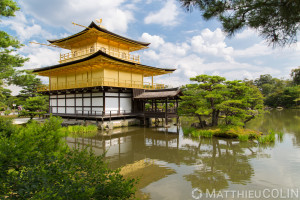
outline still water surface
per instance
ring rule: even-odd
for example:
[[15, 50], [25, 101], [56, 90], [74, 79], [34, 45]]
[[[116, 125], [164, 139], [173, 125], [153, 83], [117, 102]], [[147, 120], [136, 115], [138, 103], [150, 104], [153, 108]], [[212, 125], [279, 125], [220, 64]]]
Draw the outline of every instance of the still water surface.
[[[97, 155], [107, 151], [106, 157], [110, 163], [110, 167], [115, 169], [125, 165], [124, 174], [128, 177], [140, 177], [137, 196], [142, 199], [193, 199], [192, 192], [196, 187], [198, 192], [194, 193], [194, 197], [200, 197], [198, 191], [204, 191], [202, 199], [206, 199], [207, 192], [222, 191], [223, 196], [215, 199], [252, 199], [249, 195], [252, 189], [258, 195], [266, 189], [270, 191], [277, 190], [282, 192], [281, 197], [285, 199], [300, 199], [300, 114], [300, 110], [284, 110], [280, 111], [274, 110], [259, 119], [250, 122], [247, 127], [263, 131], [271, 129], [284, 132], [283, 140], [277, 139], [274, 144], [260, 145], [255, 142], [241, 142], [219, 138], [206, 139], [206, 138], [193, 139], [183, 136], [181, 128], [173, 127], [168, 129], [156, 128], [131, 127], [114, 130], [107, 134], [100, 133], [92, 138], [68, 138], [68, 143], [71, 147], [76, 144], [92, 146]], [[240, 196], [233, 198], [233, 192], [240, 192]], [[298, 187], [299, 191], [298, 198], [294, 192], [292, 197], [290, 191], [297, 192]], [[230, 191], [229, 195], [225, 195], [224, 191]], [[276, 191], [273, 196], [277, 196]]]

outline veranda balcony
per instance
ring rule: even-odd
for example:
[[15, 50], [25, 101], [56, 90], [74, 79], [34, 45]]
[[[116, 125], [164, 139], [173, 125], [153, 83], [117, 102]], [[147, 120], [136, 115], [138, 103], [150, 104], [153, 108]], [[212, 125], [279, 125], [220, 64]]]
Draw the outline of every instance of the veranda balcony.
[[60, 59], [59, 63], [64, 63], [90, 56], [88, 55], [91, 55], [97, 51], [101, 50], [102, 51], [105, 53], [123, 60], [130, 61], [136, 63], [140, 63], [140, 56], [138, 55], [132, 55], [124, 52], [120, 52], [111, 50], [107, 50], [106, 48], [102, 47], [94, 47], [93, 45], [93, 47], [79, 51], [75, 51], [63, 54], [60, 54]]
[[166, 85], [162, 84], [158, 84], [154, 83], [137, 81], [125, 80], [121, 80], [110, 78], [97, 78], [99, 79], [94, 79], [86, 81], [72, 81], [61, 83], [48, 85], [44, 85], [38, 88], [37, 91], [40, 92], [48, 91], [53, 90], [63, 90], [68, 89], [83, 88], [101, 86], [119, 87], [126, 88], [147, 89], [153, 90], [160, 89], [164, 89]]

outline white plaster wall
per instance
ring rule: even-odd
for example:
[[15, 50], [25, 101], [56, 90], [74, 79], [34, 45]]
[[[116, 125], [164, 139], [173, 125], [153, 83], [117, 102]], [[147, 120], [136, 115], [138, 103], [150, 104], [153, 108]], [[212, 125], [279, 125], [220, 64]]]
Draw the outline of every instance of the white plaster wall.
[[107, 115], [111, 110], [112, 112], [112, 114], [117, 114], [118, 110], [118, 98], [105, 98], [105, 110]]
[[74, 101], [76, 100], [74, 99], [67, 99], [67, 105], [65, 106], [74, 106], [75, 105]]
[[103, 110], [103, 108], [92, 108], [93, 114], [95, 110], [96, 112], [97, 110], [97, 114], [101, 114], [98, 112], [102, 112]]
[[111, 93], [107, 92], [106, 91], [105, 96], [116, 96], [117, 98], [118, 94], [119, 93]]
[[126, 114], [127, 113], [131, 112], [132, 107], [132, 103], [131, 98], [120, 98], [120, 112], [123, 113], [125, 109]]
[[98, 97], [96, 98], [92, 98], [92, 106], [103, 106], [103, 98], [102, 97]]
[[74, 94], [67, 94], [67, 97], [71, 98], [69, 97], [74, 97], [76, 95]]
[[58, 113], [65, 113], [65, 108], [61, 107], [58, 108]]
[[57, 113], [57, 107], [52, 107], [52, 112], [50, 113]]
[[91, 99], [89, 98], [84, 98], [84, 106], [91, 106], [90, 103]]
[[76, 98], [76, 106], [82, 106], [82, 99], [80, 98]]
[[57, 104], [56, 99], [50, 99], [50, 106], [57, 106]]
[[124, 96], [122, 97], [127, 96], [127, 97], [131, 96], [131, 93], [120, 93], [120, 96]]
[[102, 91], [101, 93], [92, 93], [92, 96], [103, 96], [103, 95]]
[[58, 99], [58, 106], [65, 106], [65, 99]]
[[75, 114], [74, 107], [67, 107], [67, 114]]

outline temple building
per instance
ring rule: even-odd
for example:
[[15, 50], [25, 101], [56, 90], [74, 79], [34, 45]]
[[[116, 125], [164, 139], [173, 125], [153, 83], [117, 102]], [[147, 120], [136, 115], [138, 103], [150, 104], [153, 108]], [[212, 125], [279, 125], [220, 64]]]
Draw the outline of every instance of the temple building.
[[[160, 75], [172, 73], [176, 69], [167, 69], [149, 66], [141, 64], [140, 57], [132, 52], [148, 48], [150, 43], [136, 41], [116, 34], [109, 31], [103, 27], [92, 22], [90, 25], [80, 32], [62, 39], [52, 40], [48, 40], [51, 45], [68, 50], [69, 53], [61, 54], [59, 60], [59, 64], [42, 68], [34, 69], [33, 72], [41, 76], [45, 76], [49, 78], [49, 84], [38, 89], [38, 91], [49, 96], [49, 113], [63, 117], [91, 119], [103, 119], [133, 117], [137, 116], [146, 118], [151, 116], [160, 117], [169, 118], [166, 116], [174, 117], [174, 112], [178, 104], [177, 100], [181, 94], [179, 88], [167, 89], [165, 85], [154, 83], [154, 77]], [[168, 105], [171, 103], [167, 100], [173, 100], [173, 111], [168, 114]], [[150, 77], [151, 82], [144, 82], [145, 77]], [[164, 110], [157, 108], [163, 103], [165, 104]]]

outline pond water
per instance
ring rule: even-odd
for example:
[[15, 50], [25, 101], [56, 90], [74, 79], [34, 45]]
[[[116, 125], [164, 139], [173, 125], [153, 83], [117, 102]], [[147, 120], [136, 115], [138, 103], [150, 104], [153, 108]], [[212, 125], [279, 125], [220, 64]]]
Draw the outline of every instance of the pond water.
[[70, 147], [76, 144], [92, 146], [97, 155], [107, 151], [106, 157], [110, 163], [110, 167], [115, 169], [125, 165], [123, 172], [126, 177], [140, 177], [138, 188], [137, 197], [144, 199], [264, 199], [300, 199], [300, 110], [285, 110], [279, 111], [275, 110], [248, 124], [246, 127], [263, 131], [269, 130], [282, 131], [284, 134], [282, 139], [276, 138], [275, 144], [262, 145], [252, 142], [240, 142], [236, 140], [217, 138], [208, 139], [204, 138], [194, 139], [184, 136], [180, 127], [172, 127], [168, 129], [156, 128], [131, 127], [114, 130], [106, 135], [100, 133], [92, 138], [67, 138]]

